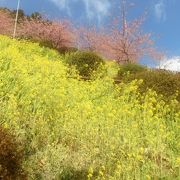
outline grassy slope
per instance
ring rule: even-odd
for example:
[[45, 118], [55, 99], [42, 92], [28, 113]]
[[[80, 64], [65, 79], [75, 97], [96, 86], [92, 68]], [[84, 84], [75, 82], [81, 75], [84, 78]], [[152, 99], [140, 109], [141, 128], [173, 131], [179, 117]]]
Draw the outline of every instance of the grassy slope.
[[[106, 77], [89, 82], [81, 81], [77, 79], [68, 78], [70, 73], [76, 76], [63, 62], [63, 57], [59, 56], [56, 52], [25, 41], [20, 42], [6, 37], [0, 36], [0, 91], [0, 115], [3, 126], [12, 130], [24, 144], [26, 154], [24, 162], [24, 166], [28, 173], [30, 179], [84, 179], [93, 177], [111, 179], [142, 179], [166, 177], [170, 179], [174, 179], [178, 178], [179, 166], [180, 161], [178, 157], [179, 142], [178, 144], [180, 112], [174, 112], [176, 100], [167, 106], [158, 97], [154, 92], [150, 92], [141, 97], [137, 91], [137, 82], [133, 82], [129, 84], [123, 84], [117, 87], [109, 77]], [[109, 69], [110, 75], [116, 72], [114, 68]]]

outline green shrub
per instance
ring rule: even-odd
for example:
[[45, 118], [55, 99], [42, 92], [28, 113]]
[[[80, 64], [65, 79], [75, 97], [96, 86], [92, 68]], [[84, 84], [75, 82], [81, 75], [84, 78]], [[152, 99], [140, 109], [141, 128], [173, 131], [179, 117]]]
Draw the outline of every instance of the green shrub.
[[47, 40], [40, 40], [42, 41], [38, 40], [35, 40], [31, 39], [32, 42], [36, 42], [40, 44], [39, 45], [42, 47], [47, 47], [48, 48], [57, 50], [60, 54], [71, 53], [78, 51], [78, 49], [74, 47], [66, 47], [66, 46], [58, 48], [54, 47], [52, 42]]
[[177, 94], [177, 100], [180, 101], [180, 94], [176, 92], [179, 91], [180, 93], [180, 73], [173, 73], [169, 71], [163, 70], [159, 70], [155, 69], [157, 70], [142, 71], [142, 72], [132, 74], [123, 78], [127, 82], [129, 82], [135, 79], [142, 79], [143, 81], [143, 82], [140, 86], [140, 91], [143, 92], [147, 91], [148, 89], [152, 89], [156, 91], [158, 94], [162, 94], [163, 95], [165, 100], [168, 100], [176, 94]]
[[96, 72], [103, 63], [104, 65], [104, 62], [102, 58], [100, 56], [93, 52], [85, 51], [79, 51], [75, 53], [73, 53], [68, 57], [67, 62], [70, 66], [75, 66], [78, 71], [79, 71], [79, 75], [83, 77], [88, 79], [92, 77], [92, 74]]
[[5, 129], [0, 126], [0, 179], [20, 179], [24, 179], [22, 171], [22, 167], [21, 167], [23, 155], [22, 151], [19, 146], [17, 142], [13, 136]]
[[121, 78], [120, 79], [124, 76], [125, 76], [129, 73], [130, 74], [135, 74], [140, 72], [144, 72], [148, 69], [147, 68], [146, 66], [134, 63], [125, 63], [127, 64], [120, 65], [118, 73], [117, 78]]
[[73, 53], [78, 51], [78, 49], [74, 47], [60, 47], [62, 48], [58, 49], [58, 52], [61, 54], [69, 53]]

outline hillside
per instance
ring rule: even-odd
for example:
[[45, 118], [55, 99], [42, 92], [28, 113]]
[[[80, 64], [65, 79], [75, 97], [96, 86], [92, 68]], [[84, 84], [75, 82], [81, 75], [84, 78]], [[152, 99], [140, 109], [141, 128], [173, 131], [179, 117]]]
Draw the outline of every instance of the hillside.
[[4, 36], [0, 36], [0, 118], [1, 126], [15, 135], [17, 139], [23, 147], [24, 151], [22, 166], [29, 179], [136, 179], [178, 179], [180, 162], [179, 153], [179, 129], [180, 111], [176, 108], [179, 103], [175, 100], [171, 100], [168, 104], [163, 101], [160, 96], [151, 90], [142, 94], [138, 93], [138, 85], [142, 82], [137, 80], [127, 83], [116, 84], [109, 74], [86, 81], [82, 80], [74, 69], [69, 67], [66, 63], [66, 57], [59, 55], [56, 51], [41, 47], [37, 44], [22, 40], [18, 41]]

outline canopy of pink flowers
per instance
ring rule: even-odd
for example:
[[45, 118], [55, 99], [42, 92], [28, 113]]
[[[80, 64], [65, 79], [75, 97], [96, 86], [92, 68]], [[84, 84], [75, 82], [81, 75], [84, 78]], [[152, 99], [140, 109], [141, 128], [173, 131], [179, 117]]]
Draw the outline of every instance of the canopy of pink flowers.
[[[89, 50], [94, 51], [102, 55], [107, 58], [115, 59], [118, 63], [123, 63], [131, 61], [136, 62], [140, 60], [144, 55], [150, 56], [156, 59], [160, 59], [161, 55], [154, 46], [154, 41], [153, 41], [150, 33], [142, 33], [141, 26], [144, 21], [140, 18], [130, 22], [127, 22], [125, 28], [119, 28], [118, 21], [114, 24], [98, 31], [95, 27], [89, 28], [81, 27], [76, 29], [71, 22], [66, 20], [60, 21], [50, 21], [44, 18], [40, 19], [25, 17], [18, 22], [17, 31], [16, 37], [25, 38], [31, 39], [36, 41], [50, 44], [54, 48], [58, 50], [64, 47], [72, 47], [79, 48], [82, 50]], [[11, 36], [13, 33], [14, 24], [14, 20], [8, 12], [4, 11], [0, 11], [0, 34], [3, 34]]]

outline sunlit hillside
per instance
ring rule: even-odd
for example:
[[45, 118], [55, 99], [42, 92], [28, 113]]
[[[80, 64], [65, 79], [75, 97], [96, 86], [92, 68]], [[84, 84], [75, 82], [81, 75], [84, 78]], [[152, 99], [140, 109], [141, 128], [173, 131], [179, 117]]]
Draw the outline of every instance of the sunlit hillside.
[[[178, 179], [180, 162], [179, 151], [179, 128], [180, 112], [178, 108], [179, 104], [177, 100], [172, 99], [167, 103], [164, 102], [162, 97], [152, 90], [146, 91], [143, 95], [138, 92], [138, 86], [143, 82], [135, 80], [128, 83], [115, 83], [113, 78], [116, 69], [112, 63], [106, 72], [102, 67], [103, 75], [99, 70], [94, 78], [87, 80], [83, 80], [75, 69], [67, 64], [68, 55], [59, 55], [56, 51], [41, 47], [37, 44], [22, 40], [20, 41], [3, 36], [0, 36], [0, 120], [1, 126], [12, 134], [16, 138], [19, 145], [23, 150], [23, 154], [21, 168], [21, 173], [28, 179], [45, 179], [49, 180], [56, 179], [146, 179]], [[1, 157], [0, 162], [3, 166], [0, 167], [0, 171], [9, 170], [10, 166], [1, 162]], [[3, 152], [3, 142], [0, 138], [0, 154], [4, 159]]]

